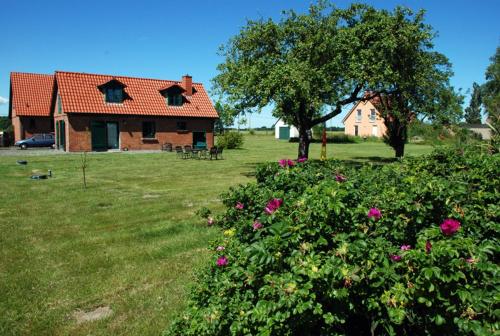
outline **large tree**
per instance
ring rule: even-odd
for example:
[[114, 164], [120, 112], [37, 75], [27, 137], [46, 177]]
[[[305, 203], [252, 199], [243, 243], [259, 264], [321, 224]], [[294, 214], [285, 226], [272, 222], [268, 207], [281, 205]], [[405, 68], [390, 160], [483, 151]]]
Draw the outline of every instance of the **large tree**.
[[[293, 11], [285, 12], [281, 21], [265, 20], [249, 21], [246, 26], [220, 50], [226, 61], [218, 66], [219, 73], [214, 79], [214, 89], [239, 112], [257, 111], [268, 105], [274, 106], [274, 115], [297, 127], [299, 131], [299, 157], [307, 157], [309, 146], [308, 130], [314, 126], [328, 120], [341, 113], [345, 106], [380, 95], [399, 95], [404, 98], [405, 108], [417, 113], [423, 112], [422, 107], [430, 104], [429, 100], [417, 105], [423, 98], [438, 102], [439, 98], [429, 90], [417, 89], [409, 84], [413, 81], [419, 83], [429, 80], [437, 81], [433, 88], [445, 89], [450, 75], [449, 64], [444, 56], [431, 51], [433, 34], [430, 27], [422, 23], [423, 13], [413, 14], [410, 10], [398, 8], [393, 12], [376, 10], [370, 6], [355, 4], [346, 9], [338, 9], [321, 2], [317, 5], [312, 5], [307, 14], [298, 14]], [[391, 111], [392, 118], [398, 117], [395, 111]], [[365, 95], [365, 91], [372, 91], [374, 95]], [[397, 53], [401, 50], [405, 51], [403, 57]], [[425, 93], [425, 97], [413, 95]], [[383, 22], [392, 24], [388, 28]], [[409, 44], [408, 49], [400, 48]]]
[[469, 105], [465, 110], [464, 116], [467, 123], [472, 124], [481, 124], [481, 107], [482, 103], [481, 92], [481, 86], [474, 82], [473, 85], [473, 89]]
[[424, 10], [415, 14], [407, 8], [398, 7], [393, 11], [373, 11], [371, 18], [371, 30], [377, 37], [377, 42], [375, 46], [381, 53], [376, 60], [383, 75], [370, 83], [372, 89], [371, 96], [375, 96], [372, 100], [376, 106], [387, 128], [384, 139], [395, 151], [396, 157], [402, 157], [404, 153], [404, 148], [408, 138], [408, 128], [411, 122], [418, 117], [427, 119], [435, 123], [446, 124], [457, 122], [462, 116], [462, 110], [461, 106], [463, 97], [454, 90], [448, 81], [452, 74], [451, 65], [445, 56], [433, 51], [432, 40], [435, 34], [430, 26], [424, 23]]
[[491, 59], [492, 63], [488, 67], [486, 71], [486, 76], [487, 82], [483, 84], [482, 88], [483, 90], [483, 101], [488, 117], [487, 123], [493, 128], [492, 140], [492, 144], [496, 152], [500, 150], [500, 47], [497, 47], [495, 55]]

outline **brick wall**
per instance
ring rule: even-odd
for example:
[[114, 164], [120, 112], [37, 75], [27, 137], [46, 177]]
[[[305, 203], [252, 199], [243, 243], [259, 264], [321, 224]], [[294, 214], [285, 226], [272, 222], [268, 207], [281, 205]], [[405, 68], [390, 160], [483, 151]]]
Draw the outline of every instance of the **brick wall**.
[[[201, 118], [184, 118], [162, 117], [132, 116], [100, 115], [76, 114], [70, 114], [66, 115], [55, 115], [55, 120], [67, 118], [66, 125], [67, 132], [66, 145], [66, 150], [71, 151], [91, 151], [91, 121], [117, 122], [119, 127], [119, 148], [132, 150], [151, 149], [160, 149], [164, 143], [172, 143], [173, 146], [180, 145], [193, 145], [193, 136], [192, 132], [206, 132], [207, 147], [211, 147], [214, 145], [213, 140], [213, 119]], [[156, 130], [156, 139], [143, 139], [142, 134], [142, 125], [143, 121], [154, 122]], [[186, 121], [187, 131], [181, 131], [177, 130], [177, 121]]]
[[53, 126], [53, 119], [50, 117], [34, 117], [16, 116], [12, 118], [12, 122], [14, 131], [14, 135], [15, 141], [17, 141], [31, 137], [33, 134], [44, 133], [50, 133], [54, 131]]

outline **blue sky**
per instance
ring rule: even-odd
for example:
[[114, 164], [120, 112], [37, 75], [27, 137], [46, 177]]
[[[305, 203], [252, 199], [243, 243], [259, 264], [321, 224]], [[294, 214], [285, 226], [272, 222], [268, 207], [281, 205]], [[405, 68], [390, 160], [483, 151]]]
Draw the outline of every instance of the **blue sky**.
[[[78, 1], [55, 0], [45, 1], [1, 0], [0, 8], [0, 115], [8, 115], [9, 75], [10, 71], [49, 73], [59, 70], [169, 79], [180, 79], [182, 75], [187, 73], [193, 76], [193, 81], [201, 82], [210, 89], [210, 81], [216, 74], [216, 66], [224, 60], [217, 55], [218, 47], [238, 32], [247, 20], [261, 17], [279, 19], [282, 9], [293, 9], [299, 12], [306, 11], [311, 1], [280, 1], [276, 0], [232, 1], [225, 0], [157, 1], [96, 1], [92, 0]], [[399, 4], [415, 9], [427, 9], [426, 21], [440, 34], [435, 40], [435, 49], [445, 54], [452, 62], [455, 75], [452, 79], [452, 85], [468, 90], [474, 81], [484, 83], [484, 73], [491, 57], [500, 43], [500, 0], [441, 0], [387, 1], [366, 1], [377, 8], [392, 8]], [[275, 119], [267, 111], [251, 117], [252, 127], [274, 124]], [[333, 1], [338, 7], [346, 7], [351, 1]], [[330, 121], [328, 125], [340, 125], [341, 115]]]

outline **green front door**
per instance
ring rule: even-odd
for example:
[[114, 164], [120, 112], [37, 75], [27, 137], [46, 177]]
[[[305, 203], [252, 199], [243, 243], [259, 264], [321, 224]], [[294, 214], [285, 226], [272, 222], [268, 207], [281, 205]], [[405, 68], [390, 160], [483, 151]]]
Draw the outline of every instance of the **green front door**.
[[103, 151], [107, 150], [107, 130], [106, 123], [101, 121], [95, 121], [91, 122], [91, 132], [92, 150], [95, 151]]
[[65, 150], [65, 121], [63, 120], [61, 120], [56, 122], [56, 148], [59, 149]]
[[204, 132], [193, 132], [193, 147], [204, 148], [206, 148], [206, 133]]
[[286, 140], [288, 140], [290, 137], [290, 127], [286, 126], [280, 126], [279, 129], [279, 139]]
[[118, 123], [116, 122], [108, 122], [107, 124], [106, 122], [107, 138], [107, 148], [110, 149], [118, 149], [119, 147], [119, 134]]

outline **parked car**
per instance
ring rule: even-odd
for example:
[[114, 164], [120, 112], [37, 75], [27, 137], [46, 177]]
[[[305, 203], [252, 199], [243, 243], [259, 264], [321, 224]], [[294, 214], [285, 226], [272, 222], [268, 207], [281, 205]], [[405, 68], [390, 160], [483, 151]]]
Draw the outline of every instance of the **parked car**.
[[54, 134], [34, 134], [32, 137], [22, 140], [16, 142], [15, 145], [16, 146], [20, 147], [20, 149], [25, 149], [29, 147], [54, 147], [55, 143]]

